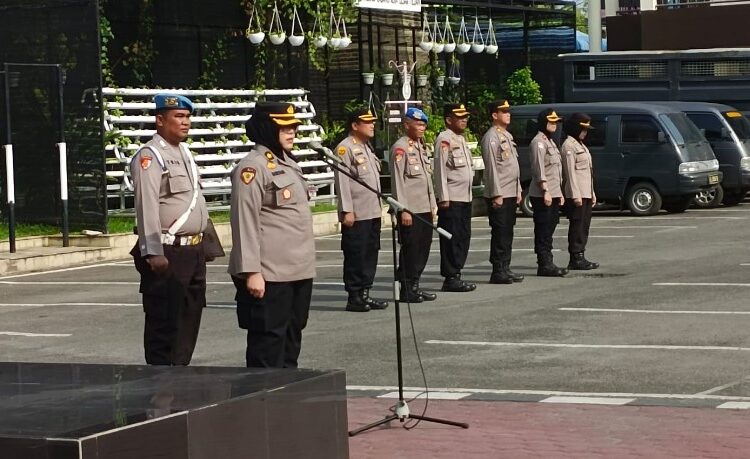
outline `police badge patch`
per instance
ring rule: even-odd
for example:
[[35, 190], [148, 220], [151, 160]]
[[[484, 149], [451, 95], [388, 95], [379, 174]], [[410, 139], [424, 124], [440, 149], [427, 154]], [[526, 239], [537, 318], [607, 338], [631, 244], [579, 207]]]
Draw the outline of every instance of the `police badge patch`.
[[250, 167], [246, 167], [241, 170], [240, 176], [243, 183], [247, 185], [251, 183], [255, 177], [256, 175], [256, 171], [255, 169]]
[[140, 164], [143, 170], [144, 169], [145, 170], [149, 168], [152, 162], [152, 157], [148, 156], [142, 156], [140, 160]]

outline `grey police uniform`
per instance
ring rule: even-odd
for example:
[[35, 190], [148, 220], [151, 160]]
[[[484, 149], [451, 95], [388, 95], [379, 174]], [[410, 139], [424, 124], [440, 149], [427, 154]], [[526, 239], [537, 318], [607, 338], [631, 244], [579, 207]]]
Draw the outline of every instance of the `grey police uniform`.
[[[485, 186], [484, 193], [487, 202], [488, 218], [491, 229], [490, 260], [494, 274], [508, 269], [511, 261], [514, 226], [516, 222], [517, 196], [521, 193], [520, 172], [516, 144], [510, 132], [497, 126], [492, 126], [487, 130], [482, 139], [481, 144], [485, 166], [483, 177]], [[493, 199], [501, 196], [503, 199], [501, 207], [493, 207]]]
[[[199, 188], [194, 191], [194, 170], [186, 143], [181, 146], [171, 145], [157, 134], [131, 158], [130, 171], [134, 183], [138, 241], [132, 252], [136, 268], [141, 276], [140, 291], [143, 295], [143, 303], [146, 320], [144, 337], [146, 363], [164, 365], [186, 365], [190, 362], [197, 338], [203, 308], [205, 304], [205, 258], [201, 242], [202, 232], [206, 229], [208, 216], [205, 200]], [[169, 260], [169, 270], [163, 275], [154, 274], [145, 257], [164, 255]], [[171, 225], [187, 211], [192, 203], [194, 192], [197, 196], [195, 206], [184, 223], [172, 237], [168, 233]]]
[[[546, 263], [548, 257], [551, 264], [553, 235], [559, 220], [559, 209], [560, 199], [563, 195], [561, 187], [562, 183], [562, 163], [559, 150], [555, 143], [540, 131], [532, 140], [530, 146], [531, 178], [529, 193], [534, 213], [535, 233], [535, 252], [543, 257], [538, 261]], [[543, 199], [544, 193], [540, 182], [546, 182], [545, 186], [552, 198], [551, 206], [546, 206]]]
[[[585, 250], [587, 243], [592, 215], [592, 199], [594, 195], [593, 180], [593, 164], [591, 155], [586, 145], [569, 135], [562, 146], [564, 178], [564, 194], [566, 199], [565, 210], [570, 222], [568, 230], [568, 249], [570, 254], [582, 254]], [[575, 206], [574, 199], [581, 199], [583, 204], [579, 207]]]
[[[247, 363], [248, 367], [296, 367], [301, 346], [302, 332], [307, 323], [312, 286], [312, 279], [315, 275], [315, 253], [311, 211], [308, 202], [307, 185], [298, 164], [289, 156], [279, 159], [264, 146], [256, 145], [254, 149], [236, 165], [232, 173], [231, 222], [233, 247], [230, 255], [228, 272], [232, 275], [237, 291], [236, 297], [239, 326], [248, 330]], [[246, 288], [247, 273], [261, 273], [266, 283], [265, 297], [259, 299], [251, 296]]]
[[468, 254], [471, 235], [472, 188], [473, 176], [472, 158], [464, 137], [450, 130], [445, 130], [438, 135], [435, 142], [434, 167], [435, 194], [437, 202], [449, 202], [449, 208], [438, 208], [438, 226], [452, 234], [452, 239], [440, 238], [441, 268], [441, 275], [447, 279], [459, 275], [465, 264]]
[[[415, 141], [404, 135], [391, 148], [390, 166], [391, 170], [391, 189], [393, 197], [414, 213], [431, 222], [435, 201], [431, 167], [422, 141]], [[399, 277], [405, 286], [417, 285], [428, 260], [432, 237], [432, 228], [414, 218], [412, 225], [408, 227], [400, 225], [401, 248], [399, 258]]]
[[[344, 174], [335, 171], [335, 183], [338, 200], [338, 213], [354, 213], [355, 224], [351, 227], [341, 226], [342, 235], [341, 248], [344, 255], [343, 278], [346, 291], [350, 293], [362, 292], [371, 288], [374, 281], [380, 247], [382, 208], [380, 198], [374, 193]], [[336, 152], [350, 173], [374, 189], [380, 191], [380, 172], [381, 164], [367, 143], [362, 143], [352, 136], [348, 136], [336, 148]]]

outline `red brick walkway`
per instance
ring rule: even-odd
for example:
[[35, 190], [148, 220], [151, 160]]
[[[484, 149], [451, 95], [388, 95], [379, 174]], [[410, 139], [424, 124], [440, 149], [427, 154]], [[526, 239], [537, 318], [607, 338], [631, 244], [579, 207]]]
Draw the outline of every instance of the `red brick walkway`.
[[[750, 458], [750, 413], [746, 411], [668, 407], [645, 407], [549, 404], [541, 403], [467, 401], [431, 401], [427, 415], [470, 423], [469, 430], [423, 422], [415, 430], [405, 431], [397, 420], [392, 426], [369, 431], [349, 439], [351, 459], [518, 458], [722, 458]], [[365, 398], [350, 398], [348, 402], [349, 428], [356, 428], [383, 417], [392, 400]], [[422, 403], [409, 404], [413, 413], [421, 413]]]

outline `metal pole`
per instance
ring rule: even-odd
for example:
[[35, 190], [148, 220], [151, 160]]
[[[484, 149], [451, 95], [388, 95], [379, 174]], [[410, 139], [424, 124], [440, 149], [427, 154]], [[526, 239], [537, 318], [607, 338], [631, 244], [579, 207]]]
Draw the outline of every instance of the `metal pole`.
[[57, 146], [59, 152], [60, 180], [60, 187], [63, 215], [63, 226], [62, 230], [63, 238], [63, 247], [69, 247], [69, 222], [68, 199], [67, 149], [65, 139], [64, 113], [63, 90], [64, 86], [63, 75], [63, 70], [61, 66], [57, 64], [58, 94], [59, 99], [58, 112], [59, 134], [59, 142]]
[[8, 63], [4, 63], [4, 72], [5, 76], [4, 80], [5, 102], [6, 126], [6, 144], [4, 147], [5, 151], [7, 192], [8, 214], [9, 242], [10, 253], [16, 253], [15, 220], [14, 173], [13, 166], [13, 155], [10, 110], [10, 89], [9, 80], [10, 76]]
[[601, 0], [588, 0], [588, 21], [589, 43], [589, 51], [598, 53], [602, 51], [601, 46], [602, 35], [601, 18]]

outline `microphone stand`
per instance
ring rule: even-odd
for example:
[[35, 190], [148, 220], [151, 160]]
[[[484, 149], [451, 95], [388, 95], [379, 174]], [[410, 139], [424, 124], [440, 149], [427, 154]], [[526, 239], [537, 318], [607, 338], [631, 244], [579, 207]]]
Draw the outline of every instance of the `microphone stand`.
[[398, 387], [398, 401], [394, 412], [382, 419], [349, 432], [350, 437], [379, 426], [397, 420], [403, 423], [408, 419], [412, 419], [460, 427], [467, 429], [469, 425], [465, 423], [424, 416], [410, 413], [408, 405], [404, 398], [403, 367], [402, 352], [399, 293], [400, 287], [397, 269], [397, 251], [398, 227], [396, 219], [397, 212], [405, 212], [412, 216], [415, 222], [418, 221], [430, 227], [441, 236], [451, 240], [452, 235], [448, 232], [414, 213], [401, 203], [377, 190], [353, 175], [331, 151], [324, 148], [312, 148], [323, 155], [327, 163], [337, 171], [350, 178], [389, 204], [393, 210], [391, 214], [392, 230], [392, 249], [394, 276], [393, 281], [393, 298], [395, 314]]

